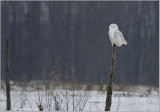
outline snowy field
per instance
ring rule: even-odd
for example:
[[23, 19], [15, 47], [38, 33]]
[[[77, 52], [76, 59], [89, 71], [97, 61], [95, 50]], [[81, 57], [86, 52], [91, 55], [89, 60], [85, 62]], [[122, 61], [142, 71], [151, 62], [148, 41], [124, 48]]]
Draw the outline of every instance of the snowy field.
[[[111, 111], [159, 111], [159, 102], [158, 91], [154, 89], [151, 89], [149, 92], [145, 91], [142, 90], [146, 90], [142, 88], [144, 87], [140, 87], [140, 89], [134, 92], [122, 91], [114, 91], [113, 93], [112, 102]], [[46, 99], [46, 91], [40, 90], [38, 91], [30, 87], [28, 87], [24, 90], [23, 91], [21, 87], [13, 86], [12, 87], [11, 96], [11, 100], [12, 110], [38, 110], [38, 102], [41, 102], [44, 107], [44, 110], [50, 109], [51, 110], [55, 110], [55, 103], [52, 98], [48, 95]], [[104, 111], [105, 106], [106, 92], [107, 91], [90, 90], [92, 91], [85, 91], [87, 94], [87, 100], [84, 100], [83, 104], [81, 104], [79, 108], [83, 109], [85, 111]], [[2, 89], [0, 95], [0, 100], [1, 108], [0, 106], [1, 111], [4, 111], [6, 108], [6, 97], [4, 89]], [[57, 97], [59, 101], [59, 102], [58, 104], [61, 105], [61, 110], [66, 110], [64, 103], [59, 104], [62, 102], [66, 102], [66, 97], [64, 97], [60, 96], [62, 97]], [[65, 93], [65, 90], [57, 90], [59, 91], [58, 95], [62, 93]], [[79, 93], [84, 91], [75, 90], [74, 93]], [[72, 110], [72, 106], [73, 104], [72, 103], [68, 110]], [[47, 103], [51, 105], [50, 106], [46, 106]], [[71, 91], [67, 91], [70, 92], [71, 94]], [[49, 93], [48, 91], [47, 95]], [[84, 109], [83, 107], [84, 105]]]

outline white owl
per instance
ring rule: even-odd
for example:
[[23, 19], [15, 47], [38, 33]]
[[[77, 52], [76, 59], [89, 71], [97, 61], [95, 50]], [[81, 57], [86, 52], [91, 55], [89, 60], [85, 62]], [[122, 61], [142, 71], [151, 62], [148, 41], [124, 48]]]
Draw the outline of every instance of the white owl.
[[124, 44], [126, 45], [127, 43], [123, 36], [124, 35], [120, 32], [122, 31], [119, 31], [118, 26], [115, 24], [111, 24], [109, 27], [109, 32], [108, 32], [110, 40], [111, 40], [112, 46], [115, 44], [115, 45], [120, 47], [123, 43]]

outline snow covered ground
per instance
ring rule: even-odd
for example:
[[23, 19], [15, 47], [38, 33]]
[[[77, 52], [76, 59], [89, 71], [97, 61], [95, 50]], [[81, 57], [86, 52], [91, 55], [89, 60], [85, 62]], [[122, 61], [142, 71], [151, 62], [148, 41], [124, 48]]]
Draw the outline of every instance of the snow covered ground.
[[[136, 92], [118, 91], [114, 91], [113, 93], [112, 102], [111, 111], [159, 111], [159, 101], [158, 92], [154, 90], [152, 90], [148, 95], [141, 92]], [[13, 88], [12, 86], [11, 97], [12, 110], [38, 110], [37, 104], [38, 100], [38, 94], [37, 90], [35, 90], [32, 88], [28, 88], [27, 91], [22, 92], [21, 88], [16, 86], [14, 86]], [[90, 94], [89, 98], [84, 108], [84, 111], [104, 111], [105, 106], [106, 92], [107, 91], [103, 91], [91, 90], [93, 91], [88, 91]], [[1, 111], [5, 110], [6, 108], [6, 99], [5, 92], [2, 88], [0, 95], [0, 102], [1, 108], [0, 106]], [[41, 93], [43, 93], [42, 90], [38, 92]], [[76, 91], [74, 92], [78, 92], [80, 91]], [[45, 99], [42, 100], [45, 101]]]

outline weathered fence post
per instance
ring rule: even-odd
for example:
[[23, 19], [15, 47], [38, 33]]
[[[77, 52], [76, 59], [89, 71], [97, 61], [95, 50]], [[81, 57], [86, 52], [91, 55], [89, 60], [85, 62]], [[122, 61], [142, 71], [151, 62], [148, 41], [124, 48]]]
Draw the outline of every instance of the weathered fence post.
[[10, 92], [10, 80], [9, 67], [9, 52], [8, 39], [6, 39], [6, 89], [7, 103], [7, 110], [11, 110], [11, 105]]
[[114, 43], [112, 50], [112, 57], [111, 64], [110, 73], [109, 80], [107, 88], [107, 95], [106, 100], [105, 111], [110, 111], [110, 109], [112, 101], [112, 89], [114, 78], [115, 71], [116, 65], [116, 49], [117, 49], [115, 44]]

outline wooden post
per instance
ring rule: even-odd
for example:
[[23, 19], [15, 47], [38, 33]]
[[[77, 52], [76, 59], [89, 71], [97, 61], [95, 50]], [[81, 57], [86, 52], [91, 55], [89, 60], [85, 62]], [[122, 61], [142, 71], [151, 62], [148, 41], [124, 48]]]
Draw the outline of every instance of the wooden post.
[[114, 43], [112, 50], [112, 58], [111, 62], [110, 75], [107, 89], [107, 96], [106, 100], [105, 111], [110, 111], [110, 109], [112, 101], [112, 89], [114, 78], [115, 71], [116, 65], [116, 49], [117, 49], [115, 44]]
[[9, 68], [9, 50], [8, 43], [8, 39], [6, 39], [6, 89], [7, 103], [7, 110], [11, 110], [11, 105], [10, 92], [10, 81]]

